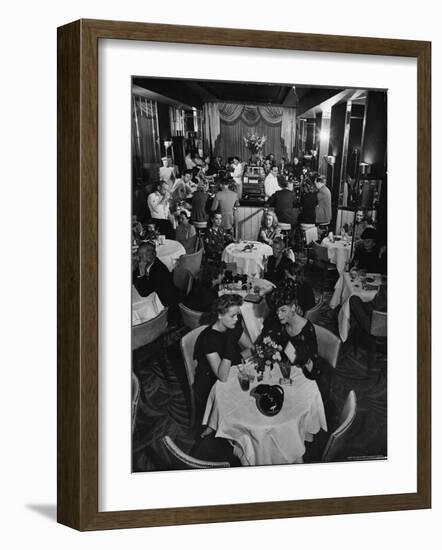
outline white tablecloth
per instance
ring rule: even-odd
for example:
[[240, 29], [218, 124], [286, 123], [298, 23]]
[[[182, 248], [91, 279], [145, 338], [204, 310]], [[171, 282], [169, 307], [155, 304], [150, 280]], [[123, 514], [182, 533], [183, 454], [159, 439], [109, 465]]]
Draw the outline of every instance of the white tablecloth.
[[165, 244], [157, 245], [156, 250], [157, 256], [166, 266], [171, 272], [174, 269], [177, 259], [181, 256], [186, 253], [185, 249], [181, 243], [174, 240], [166, 239]]
[[[327, 430], [327, 426], [322, 399], [315, 381], [306, 379], [301, 370], [293, 367], [293, 385], [284, 385], [284, 402], [281, 410], [275, 417], [267, 417], [258, 411], [255, 398], [250, 395], [250, 391], [241, 390], [237, 376], [237, 368], [232, 366], [228, 381], [224, 383], [219, 381], [215, 383], [209, 395], [205, 411], [203, 422], [216, 431], [216, 436], [226, 438], [232, 441], [235, 447], [235, 452], [243, 465], [259, 465], [300, 463], [305, 452], [305, 441], [311, 441], [313, 435], [321, 429]], [[272, 375], [273, 383], [278, 383], [280, 376], [279, 368], [275, 368]], [[258, 384], [255, 377], [255, 382], [251, 384], [251, 389]]]
[[331, 308], [335, 308], [342, 303], [338, 316], [339, 333], [342, 341], [347, 341], [350, 328], [350, 309], [349, 300], [352, 295], [358, 295], [362, 301], [367, 302], [373, 300], [377, 293], [381, 280], [381, 274], [367, 274], [367, 278], [371, 276], [375, 281], [368, 284], [378, 287], [374, 290], [363, 290], [361, 281], [357, 278], [352, 282], [349, 272], [344, 272], [340, 277], [336, 283], [334, 293], [329, 304]]
[[152, 319], [164, 310], [164, 307], [159, 298], [156, 292], [153, 292], [146, 297], [141, 297], [135, 287], [136, 286], [132, 286], [132, 326], [141, 324]]
[[351, 249], [351, 242], [346, 241], [342, 240], [335, 240], [335, 242], [331, 242], [327, 237], [320, 243], [328, 249], [328, 255], [330, 262], [335, 264], [339, 273], [341, 274], [344, 272], [346, 263], [350, 259]]
[[[225, 248], [222, 255], [222, 260], [227, 263], [235, 262], [238, 274], [246, 274], [252, 276], [261, 276], [264, 270], [264, 258], [273, 255], [273, 250], [269, 245], [254, 241], [246, 241], [248, 242], [232, 243]], [[247, 243], [254, 244], [254, 250], [247, 252], [242, 251]]]

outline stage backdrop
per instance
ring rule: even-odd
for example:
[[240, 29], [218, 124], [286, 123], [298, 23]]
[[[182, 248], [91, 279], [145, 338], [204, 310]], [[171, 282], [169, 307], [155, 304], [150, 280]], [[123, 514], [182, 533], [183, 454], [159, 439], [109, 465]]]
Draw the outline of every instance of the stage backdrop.
[[208, 148], [212, 153], [221, 155], [225, 161], [229, 156], [237, 156], [243, 161], [250, 157], [250, 153], [244, 144], [243, 137], [250, 133], [266, 136], [267, 140], [263, 149], [263, 155], [274, 153], [278, 161], [283, 156], [292, 160], [296, 131], [296, 109], [269, 105], [264, 106], [223, 103], [217, 103], [207, 103], [203, 106], [205, 130], [205, 136]]

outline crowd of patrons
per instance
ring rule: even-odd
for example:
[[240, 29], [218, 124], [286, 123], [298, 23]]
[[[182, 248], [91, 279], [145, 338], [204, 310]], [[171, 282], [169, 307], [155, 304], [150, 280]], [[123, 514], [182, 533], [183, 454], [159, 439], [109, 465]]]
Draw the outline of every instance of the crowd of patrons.
[[[143, 224], [134, 216], [132, 223], [133, 244], [138, 246], [133, 269], [133, 283], [142, 297], [156, 291], [163, 304], [169, 308], [172, 323], [179, 319], [177, 305], [180, 300], [190, 309], [204, 313], [203, 320], [207, 327], [198, 339], [195, 354], [198, 364], [195, 380], [195, 391], [200, 419], [211, 387], [216, 380], [225, 380], [231, 365], [239, 361], [243, 351], [253, 347], [244, 330], [240, 310], [242, 299], [237, 295], [218, 295], [219, 286], [223, 279], [226, 267], [221, 260], [222, 252], [234, 239], [234, 211], [241, 197], [243, 164], [234, 156], [225, 163], [219, 155], [214, 160], [189, 153], [185, 159], [186, 168], [180, 177], [176, 167], [165, 157], [159, 172], [160, 180], [147, 199], [147, 215]], [[303, 266], [297, 259], [299, 235], [312, 228], [318, 229], [318, 239], [328, 232], [332, 216], [330, 192], [321, 176], [295, 160], [290, 166], [284, 159], [279, 164], [271, 154], [263, 162], [266, 205], [256, 239], [272, 247], [273, 255], [268, 258], [264, 277], [276, 286], [266, 297], [270, 312], [265, 321], [261, 339], [270, 334], [274, 340], [285, 346], [290, 342], [295, 350], [295, 362], [309, 377], [316, 378], [320, 372], [315, 332], [312, 324], [303, 315], [315, 305], [315, 293]], [[354, 239], [354, 251], [350, 265], [371, 272], [386, 273], [386, 251], [384, 243], [380, 242], [375, 226], [362, 210], [355, 214], [355, 223], [342, 229]], [[156, 245], [159, 235], [179, 241], [188, 255], [204, 248], [203, 264], [189, 294], [185, 296], [174, 287], [173, 275], [156, 256]], [[368, 304], [353, 296], [350, 303], [353, 321], [366, 331], [374, 308], [386, 311], [387, 299], [385, 279], [375, 300]], [[279, 223], [290, 224], [288, 235], [282, 233]]]

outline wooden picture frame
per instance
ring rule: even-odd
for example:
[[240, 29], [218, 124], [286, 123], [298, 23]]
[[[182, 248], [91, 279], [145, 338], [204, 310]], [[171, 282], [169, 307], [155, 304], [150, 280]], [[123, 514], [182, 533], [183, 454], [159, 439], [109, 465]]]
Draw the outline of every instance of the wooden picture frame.
[[[431, 156], [431, 46], [429, 42], [341, 36], [320, 35], [92, 20], [80, 20], [58, 28], [58, 462], [58, 522], [80, 530], [91, 530], [294, 517], [429, 508], [431, 504], [431, 404], [430, 353], [431, 346], [430, 213], [431, 199], [430, 178]], [[418, 105], [417, 182], [418, 242], [417, 253], [418, 287], [417, 353], [418, 357], [417, 396], [417, 492], [413, 493], [224, 505], [108, 512], [98, 512], [98, 217], [97, 168], [98, 146], [98, 43], [100, 39], [130, 40], [277, 49], [409, 57], [417, 59]]]

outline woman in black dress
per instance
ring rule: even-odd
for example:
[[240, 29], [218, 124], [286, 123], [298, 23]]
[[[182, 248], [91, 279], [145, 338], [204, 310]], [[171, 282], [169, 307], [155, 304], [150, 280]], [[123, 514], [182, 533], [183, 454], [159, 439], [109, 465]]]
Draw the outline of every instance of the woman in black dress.
[[285, 279], [285, 271], [293, 262], [289, 255], [291, 253], [285, 247], [284, 240], [280, 237], [276, 237], [273, 242], [273, 255], [268, 258], [267, 266], [264, 277], [266, 279], [277, 285]]
[[208, 322], [208, 327], [202, 331], [197, 340], [195, 346], [194, 357], [197, 362], [194, 384], [194, 390], [196, 405], [196, 412], [197, 420], [202, 421], [208, 396], [212, 387], [218, 379], [222, 382], [227, 382], [231, 366], [241, 362], [241, 349], [252, 348], [252, 343], [243, 330], [242, 319], [240, 315], [240, 308], [243, 299], [237, 294], [226, 294], [216, 299], [209, 314], [202, 318], [202, 323]]
[[[293, 285], [285, 285], [273, 290], [271, 294], [267, 296], [267, 301], [271, 307], [276, 313], [277, 321], [267, 324], [264, 328], [261, 337], [270, 336], [274, 342], [282, 346], [288, 358], [292, 360], [292, 364], [297, 364], [296, 355], [297, 348], [304, 355], [302, 369], [306, 378], [315, 379], [319, 376], [318, 348], [315, 329], [312, 323], [304, 318], [296, 296], [296, 287]], [[293, 350], [294, 347], [295, 357], [291, 357], [292, 353], [288, 350]], [[290, 342], [292, 346], [288, 346]]]

